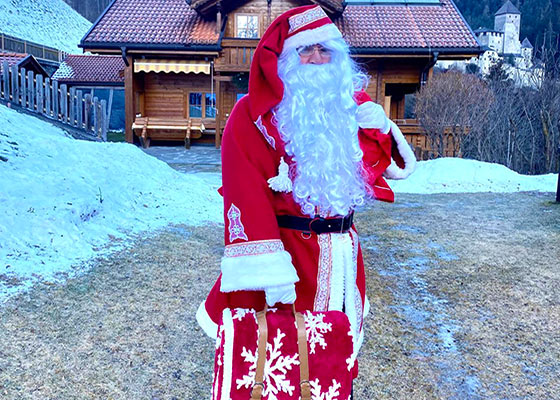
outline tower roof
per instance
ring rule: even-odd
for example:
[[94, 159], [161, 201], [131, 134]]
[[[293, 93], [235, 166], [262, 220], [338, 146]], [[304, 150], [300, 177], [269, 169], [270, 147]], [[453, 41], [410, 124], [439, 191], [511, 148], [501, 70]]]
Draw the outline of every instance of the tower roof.
[[523, 41], [521, 45], [522, 48], [529, 48], [533, 49], [533, 46], [527, 37], [523, 40]]
[[506, 14], [518, 14], [520, 15], [521, 13], [513, 4], [510, 0], [506, 0], [508, 1], [495, 13], [495, 16]]

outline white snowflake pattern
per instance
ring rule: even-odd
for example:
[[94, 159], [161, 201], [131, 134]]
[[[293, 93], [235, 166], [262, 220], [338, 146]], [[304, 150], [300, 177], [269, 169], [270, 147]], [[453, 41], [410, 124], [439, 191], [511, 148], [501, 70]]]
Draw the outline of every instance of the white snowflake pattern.
[[327, 332], [332, 331], [332, 323], [328, 323], [324, 321], [325, 314], [314, 314], [308, 310], [305, 316], [305, 322], [307, 339], [309, 347], [309, 354], [315, 354], [315, 349], [317, 344], [323, 349], [325, 349], [327, 345], [323, 335]]
[[336, 396], [340, 396], [339, 390], [337, 390], [341, 388], [341, 384], [334, 379], [332, 380], [332, 384], [329, 388], [327, 392], [322, 392], [322, 387], [319, 382], [318, 378], [310, 382], [311, 392], [311, 400], [337, 400]]
[[[356, 354], [353, 352], [350, 357], [346, 359], [347, 367], [348, 371], [351, 371], [354, 366], [355, 360], [356, 358]], [[353, 344], [354, 342], [354, 337], [353, 332], [351, 326], [348, 334], [350, 337], [352, 341]]]
[[[287, 372], [294, 366], [299, 364], [297, 353], [291, 355], [282, 355], [281, 349], [283, 345], [282, 339], [286, 336], [279, 328], [271, 346], [270, 342], [266, 344], [267, 354], [264, 371], [264, 379], [265, 389], [262, 397], [267, 396], [269, 400], [277, 400], [277, 394], [281, 392], [286, 393], [292, 396], [295, 388], [286, 377]], [[253, 352], [243, 347], [241, 355], [246, 363], [250, 363], [249, 372], [240, 379], [236, 379], [237, 389], [243, 387], [252, 388], [255, 379], [257, 358], [257, 351]]]
[[247, 314], [253, 313], [253, 315], [255, 315], [255, 311], [256, 310], [252, 309], [237, 308], [233, 310], [233, 319], [241, 321]]

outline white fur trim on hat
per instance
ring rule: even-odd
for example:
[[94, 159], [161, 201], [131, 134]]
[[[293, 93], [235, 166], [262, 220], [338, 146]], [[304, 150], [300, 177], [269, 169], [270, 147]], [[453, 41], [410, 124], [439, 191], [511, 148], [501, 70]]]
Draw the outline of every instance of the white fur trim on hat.
[[303, 30], [290, 37], [285, 40], [282, 52], [283, 53], [288, 50], [302, 46], [306, 46], [324, 42], [329, 40], [342, 38], [342, 35], [338, 28], [332, 22], [314, 29]]
[[405, 169], [400, 169], [393, 159], [387, 168], [383, 174], [386, 177], [390, 179], [405, 179], [414, 172], [416, 165], [416, 157], [398, 126], [392, 121], [390, 121], [391, 127], [390, 132], [397, 144], [397, 148], [405, 164]]

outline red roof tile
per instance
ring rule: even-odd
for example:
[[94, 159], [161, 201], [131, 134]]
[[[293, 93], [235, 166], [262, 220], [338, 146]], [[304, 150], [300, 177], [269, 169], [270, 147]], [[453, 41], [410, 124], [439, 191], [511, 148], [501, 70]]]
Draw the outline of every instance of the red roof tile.
[[100, 83], [124, 83], [124, 76], [122, 72], [126, 66], [121, 56], [105, 56], [83, 55], [68, 55], [51, 78], [63, 82]]
[[109, 9], [82, 41], [83, 47], [88, 47], [88, 43], [96, 43], [101, 42], [109, 44], [114, 43], [147, 44], [208, 45], [217, 44], [220, 35], [215, 32], [217, 22], [204, 20], [183, 0], [116, 0]]
[[18, 64], [22, 61], [27, 57], [28, 57], [28, 54], [20, 53], [8, 53], [0, 52], [0, 72], [2, 72], [4, 61], [8, 61], [8, 67]]
[[[479, 46], [473, 33], [451, 0], [442, 0], [438, 5], [348, 5], [343, 13], [335, 22], [352, 48], [404, 49], [437, 49], [441, 51], [447, 49], [469, 49], [474, 52]], [[108, 11], [86, 36], [81, 45], [88, 48], [88, 44], [97, 43], [114, 47], [120, 43], [147, 45], [169, 44], [184, 45], [218, 44], [219, 36], [215, 31], [215, 21], [205, 20], [190, 7], [185, 0], [116, 0]], [[334, 3], [340, 0], [328, 0]]]
[[441, 0], [441, 5], [415, 5], [405, 6], [401, 5], [347, 6], [342, 16], [335, 21], [350, 46], [356, 48], [478, 48], [478, 43], [470, 28], [454, 5], [450, 0]]

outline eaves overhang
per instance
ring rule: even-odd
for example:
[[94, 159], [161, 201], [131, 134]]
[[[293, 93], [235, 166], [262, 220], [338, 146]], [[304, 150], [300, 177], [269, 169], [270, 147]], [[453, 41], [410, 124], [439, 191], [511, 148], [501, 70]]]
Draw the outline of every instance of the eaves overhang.
[[420, 47], [416, 48], [408, 47], [351, 47], [351, 54], [358, 55], [400, 55], [404, 56], [409, 55], [431, 55], [438, 51], [440, 57], [450, 55], [469, 55], [476, 56], [484, 52], [478, 47], [471, 47], [467, 48], [463, 47], [458, 47], [454, 48], [448, 47], [432, 47], [428, 48], [424, 47]]
[[199, 44], [187, 45], [189, 44], [153, 44], [122, 42], [82, 42], [77, 46], [85, 50], [88, 49], [101, 49], [108, 50], [112, 49], [120, 51], [120, 49], [124, 47], [129, 50], [166, 50], [189, 51], [209, 51], [214, 52], [222, 50], [220, 44], [211, 44], [207, 45]]

